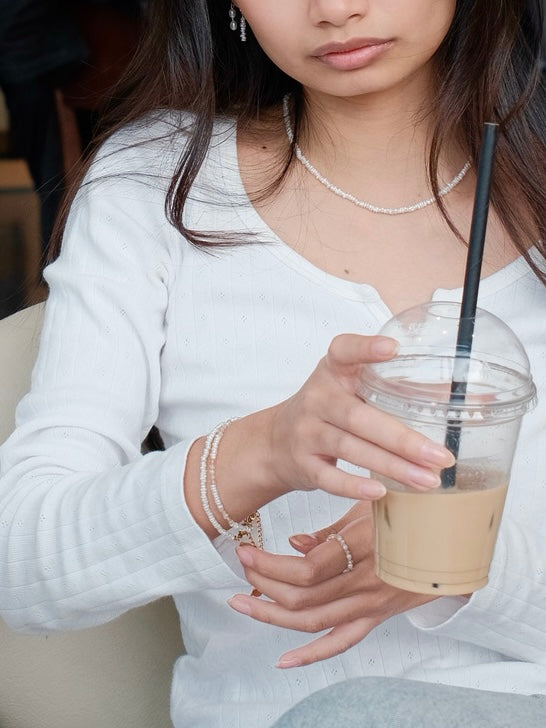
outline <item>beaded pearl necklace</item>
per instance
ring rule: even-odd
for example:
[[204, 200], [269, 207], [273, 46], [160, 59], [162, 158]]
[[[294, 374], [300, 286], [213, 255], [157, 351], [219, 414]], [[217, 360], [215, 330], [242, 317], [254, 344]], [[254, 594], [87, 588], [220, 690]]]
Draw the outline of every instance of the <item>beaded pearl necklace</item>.
[[[393, 208], [377, 206], [362, 200], [332, 184], [328, 179], [319, 172], [305, 156], [298, 145], [294, 143], [294, 135], [290, 120], [289, 95], [283, 97], [283, 113], [285, 129], [289, 142], [294, 145], [295, 155], [304, 168], [323, 185], [337, 196], [373, 213], [387, 215], [401, 215], [419, 210], [432, 204], [437, 201], [434, 196], [411, 205]], [[459, 173], [438, 192], [439, 198], [447, 195], [463, 178], [470, 168], [471, 164], [468, 160]]]

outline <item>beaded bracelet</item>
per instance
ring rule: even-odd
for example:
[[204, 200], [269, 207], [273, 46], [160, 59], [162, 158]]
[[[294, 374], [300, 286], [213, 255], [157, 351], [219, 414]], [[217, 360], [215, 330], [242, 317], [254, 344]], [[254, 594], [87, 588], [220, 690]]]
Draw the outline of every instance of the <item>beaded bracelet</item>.
[[[229, 424], [239, 418], [232, 418], [216, 426], [206, 438], [200, 464], [200, 492], [202, 507], [209, 521], [218, 533], [236, 541], [249, 541], [259, 548], [263, 548], [263, 535], [260, 514], [256, 512], [252, 513], [240, 523], [233, 520], [227, 512], [219, 496], [216, 481], [215, 467], [219, 444]], [[212, 511], [211, 505], [208, 494], [209, 477], [210, 475], [210, 489], [215, 504], [219, 512], [231, 528], [225, 529], [219, 522]], [[235, 534], [231, 529], [237, 530]]]
[[225, 422], [220, 427], [215, 429], [211, 444], [208, 466], [208, 470], [210, 475], [210, 489], [216, 506], [218, 510], [230, 527], [235, 529], [239, 529], [243, 528], [243, 524], [233, 521], [225, 509], [218, 493], [216, 481], [216, 475], [215, 468], [218, 449], [219, 444], [227, 427], [233, 419]]

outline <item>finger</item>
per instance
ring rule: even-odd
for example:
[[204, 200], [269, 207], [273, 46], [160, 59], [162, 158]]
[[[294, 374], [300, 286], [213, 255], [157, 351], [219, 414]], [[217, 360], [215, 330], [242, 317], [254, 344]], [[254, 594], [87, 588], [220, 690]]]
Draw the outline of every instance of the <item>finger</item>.
[[325, 539], [318, 538], [315, 534], [295, 534], [289, 537], [289, 542], [295, 550], [305, 555]]
[[391, 338], [382, 336], [365, 336], [354, 334], [340, 334], [333, 339], [329, 347], [326, 357], [326, 363], [333, 369], [359, 366], [365, 363], [377, 362], [390, 359], [397, 353], [399, 346], [397, 341]]
[[320, 430], [316, 443], [316, 447], [326, 458], [339, 459], [381, 474], [398, 482], [412, 487], [421, 491], [440, 486], [441, 480], [438, 472], [409, 461], [401, 456], [365, 439], [361, 439], [350, 432], [326, 424]]
[[392, 416], [368, 404], [356, 396], [350, 394], [340, 388], [336, 391], [334, 403], [327, 397], [323, 401], [321, 414], [322, 418], [342, 433], [349, 433], [382, 449], [417, 464], [438, 469], [451, 466], [454, 462], [453, 454], [442, 445], [434, 442], [422, 434], [408, 427]]
[[370, 477], [348, 473], [340, 469], [337, 465], [322, 457], [315, 455], [309, 457], [306, 467], [310, 489], [319, 489], [334, 495], [355, 500], [377, 500], [386, 494], [386, 487], [377, 480]]
[[[369, 515], [356, 519], [340, 533], [330, 533], [326, 541], [312, 549], [308, 556], [299, 563], [306, 561], [323, 563], [326, 559], [332, 565], [331, 571], [335, 570], [335, 575], [313, 584], [303, 585], [299, 583], [293, 584], [293, 574], [280, 573], [279, 578], [272, 579], [249, 567], [245, 567], [245, 575], [248, 581], [269, 598], [292, 610], [301, 609], [334, 601], [341, 597], [359, 593], [370, 593], [376, 590], [378, 582], [384, 586], [375, 573], [373, 562], [373, 532]], [[323, 568], [320, 573], [323, 577], [330, 569]]]
[[[241, 545], [237, 548], [236, 553], [248, 576], [251, 571], [262, 577], [283, 583], [307, 587], [316, 585], [340, 575], [347, 576], [342, 573], [347, 566], [347, 557], [342, 547], [335, 539], [321, 543], [304, 557], [287, 555], [273, 554], [254, 547], [248, 544]], [[357, 564], [370, 554], [369, 540], [365, 536], [368, 532], [357, 520], [351, 530], [356, 536], [349, 537], [350, 531], [343, 534], [350, 552], [353, 563]], [[251, 581], [259, 589], [260, 585]]]
[[337, 521], [322, 529], [320, 529], [310, 534], [302, 533], [293, 535], [289, 537], [289, 541], [293, 548], [301, 553], [306, 554], [314, 548], [320, 543], [324, 542], [330, 534], [340, 532], [347, 526], [357, 519], [364, 517], [369, 518], [373, 512], [369, 501], [359, 501], [346, 513]]
[[305, 587], [314, 586], [341, 574], [342, 570], [341, 550], [334, 543], [322, 544], [321, 548], [328, 548], [327, 554], [315, 554], [313, 558], [272, 554], [260, 550], [248, 545], [240, 546], [236, 552], [245, 570], [245, 575], [250, 583], [264, 593], [261, 587], [268, 582], [262, 581], [258, 583], [258, 579], [268, 579], [279, 583]]
[[323, 606], [345, 597], [353, 596], [357, 594], [361, 596], [366, 590], [367, 583], [366, 574], [352, 574], [350, 578], [347, 573], [341, 573], [337, 576], [311, 587], [305, 587], [281, 582], [264, 577], [258, 573], [249, 570], [244, 572], [247, 579], [258, 591], [269, 599], [292, 612], [301, 611], [315, 607]]
[[272, 601], [264, 600], [243, 594], [236, 594], [227, 602], [233, 609], [258, 621], [290, 629], [315, 633], [364, 616], [373, 619], [385, 619], [393, 615], [416, 607], [438, 598], [437, 596], [416, 594], [391, 587], [380, 581], [375, 575], [373, 567], [362, 561], [351, 574], [344, 574], [313, 588], [305, 589], [276, 583], [272, 586], [258, 575], [252, 575], [252, 583], [256, 582]]
[[326, 634], [301, 647], [281, 655], [276, 667], [283, 669], [311, 664], [340, 654], [357, 644], [369, 634], [373, 628], [379, 624], [380, 620], [365, 617], [346, 623], [338, 625]]
[[252, 618], [257, 621], [293, 630], [312, 633], [318, 633], [342, 623], [362, 617], [362, 599], [358, 596], [349, 596], [330, 603], [295, 611], [274, 602], [242, 594], [236, 594], [228, 600], [229, 606], [236, 611]]

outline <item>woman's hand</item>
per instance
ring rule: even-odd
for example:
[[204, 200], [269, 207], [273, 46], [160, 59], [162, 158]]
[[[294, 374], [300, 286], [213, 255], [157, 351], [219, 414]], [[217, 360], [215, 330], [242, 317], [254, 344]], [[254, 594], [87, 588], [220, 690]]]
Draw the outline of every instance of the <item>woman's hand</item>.
[[273, 478], [289, 489], [322, 489], [333, 494], [359, 499], [375, 499], [385, 494], [384, 486], [372, 479], [346, 473], [335, 466], [339, 459], [384, 475], [422, 491], [440, 485], [439, 470], [453, 465], [453, 456], [446, 449], [407, 427], [392, 417], [367, 404], [356, 393], [362, 364], [390, 359], [396, 352], [396, 341], [386, 337], [343, 334], [333, 340], [326, 355], [299, 391], [291, 398], [271, 409], [269, 440], [270, 461]]
[[[332, 494], [359, 500], [377, 499], [386, 493], [384, 486], [373, 478], [347, 473], [336, 466], [340, 459], [421, 490], [427, 490], [440, 484], [439, 470], [454, 464], [453, 455], [445, 448], [406, 426], [395, 418], [369, 405], [358, 396], [359, 377], [363, 364], [391, 359], [397, 351], [397, 342], [387, 337], [344, 334], [334, 338], [327, 353], [298, 392], [283, 402], [232, 422], [223, 435], [215, 465], [215, 474], [224, 508], [237, 523], [264, 505], [291, 491], [321, 489]], [[185, 501], [200, 527], [212, 538], [217, 534], [202, 505], [201, 490], [202, 472], [201, 459], [206, 440], [202, 437], [194, 442], [189, 452], [184, 477]]]
[[[290, 538], [292, 544], [304, 556], [283, 556], [264, 552], [247, 545], [240, 546], [237, 552], [249, 583], [272, 601], [241, 594], [236, 595], [228, 601], [232, 608], [259, 621], [290, 629], [313, 633], [329, 630], [326, 634], [307, 644], [282, 655], [277, 667], [285, 668], [305, 665], [340, 654], [366, 637], [372, 629], [390, 617], [433, 600], [438, 597], [411, 593], [388, 585], [375, 576], [373, 558], [373, 527], [370, 504], [363, 502], [353, 507], [341, 520], [312, 536], [301, 535]], [[347, 565], [346, 555], [337, 540], [326, 540], [330, 533], [340, 533], [349, 547], [354, 563], [353, 570], [343, 573]]]

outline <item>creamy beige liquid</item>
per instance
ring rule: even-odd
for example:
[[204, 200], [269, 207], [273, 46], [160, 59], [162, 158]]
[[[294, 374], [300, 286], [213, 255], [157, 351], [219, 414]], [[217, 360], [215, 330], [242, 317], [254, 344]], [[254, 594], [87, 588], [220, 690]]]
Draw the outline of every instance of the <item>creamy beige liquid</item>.
[[389, 490], [386, 496], [373, 504], [375, 527], [375, 555], [376, 571], [381, 580], [409, 591], [440, 595], [469, 593], [485, 585], [498, 531], [507, 489], [506, 484], [498, 487], [469, 490], [457, 488], [424, 493]]

